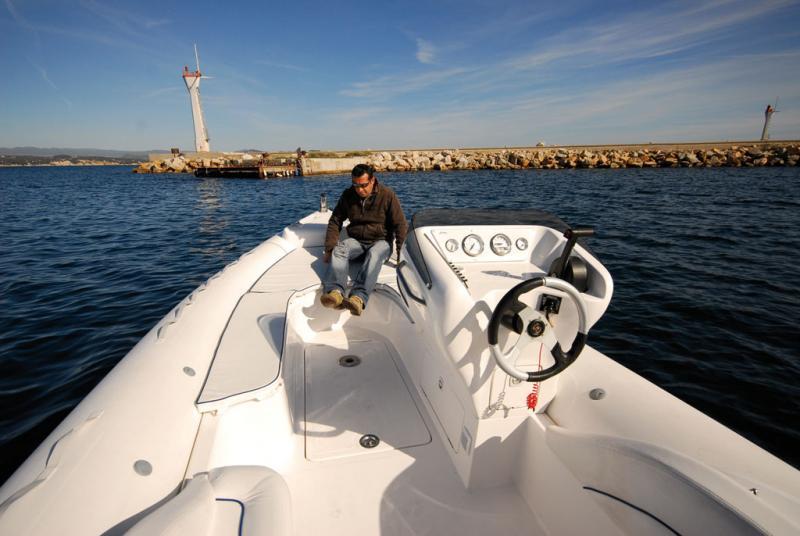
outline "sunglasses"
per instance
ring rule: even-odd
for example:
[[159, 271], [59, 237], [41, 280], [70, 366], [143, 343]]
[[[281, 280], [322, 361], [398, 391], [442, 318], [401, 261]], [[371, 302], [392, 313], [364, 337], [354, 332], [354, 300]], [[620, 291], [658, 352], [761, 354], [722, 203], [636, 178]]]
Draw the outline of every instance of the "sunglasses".
[[352, 186], [357, 189], [364, 189], [368, 187], [371, 183], [373, 181], [369, 180], [368, 181], [360, 183], [354, 182], [352, 182]]

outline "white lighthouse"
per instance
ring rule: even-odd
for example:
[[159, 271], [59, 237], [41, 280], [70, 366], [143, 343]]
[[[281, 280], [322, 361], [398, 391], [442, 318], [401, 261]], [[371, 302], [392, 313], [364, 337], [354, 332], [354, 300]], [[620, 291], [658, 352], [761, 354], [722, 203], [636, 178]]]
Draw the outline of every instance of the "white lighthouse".
[[777, 108], [778, 100], [776, 97], [776, 102], [775, 106], [769, 105], [766, 107], [765, 114], [765, 120], [760, 141], [764, 142], [769, 140], [769, 128], [770, 122], [774, 113], [778, 111]]
[[191, 103], [195, 136], [195, 147], [197, 152], [207, 152], [210, 150], [209, 145], [209, 138], [202, 111], [199, 90], [200, 80], [202, 77], [199, 67], [199, 58], [195, 44], [196, 67], [196, 71], [190, 72], [187, 65], [185, 67], [182, 76], [189, 93]]

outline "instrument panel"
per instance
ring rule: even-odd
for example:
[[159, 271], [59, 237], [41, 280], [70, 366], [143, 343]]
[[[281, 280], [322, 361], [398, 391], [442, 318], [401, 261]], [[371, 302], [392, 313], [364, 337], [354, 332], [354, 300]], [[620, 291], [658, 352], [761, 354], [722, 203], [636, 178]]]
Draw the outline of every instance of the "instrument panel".
[[511, 261], [530, 260], [530, 245], [533, 241], [533, 230], [529, 227], [514, 227], [504, 226], [500, 228], [496, 227], [487, 228], [473, 227], [450, 227], [431, 230], [431, 234], [434, 243], [446, 259], [451, 262], [488, 261]]

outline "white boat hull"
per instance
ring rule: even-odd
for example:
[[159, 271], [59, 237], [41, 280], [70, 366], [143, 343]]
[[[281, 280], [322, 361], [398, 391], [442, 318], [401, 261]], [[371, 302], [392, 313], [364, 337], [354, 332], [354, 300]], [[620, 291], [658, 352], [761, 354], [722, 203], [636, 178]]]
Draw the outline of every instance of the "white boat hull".
[[[471, 274], [469, 293], [486, 292], [484, 305], [467, 310], [459, 304], [470, 295], [443, 282], [453, 276], [445, 264], [430, 267], [434, 286], [428, 290], [418, 279], [401, 291], [392, 268], [386, 266], [363, 318], [318, 306], [321, 245], [327, 214], [314, 213], [259, 246], [197, 288], [156, 325], [56, 429], [0, 489], [0, 534], [116, 534], [133, 528], [133, 533], [208, 533], [327, 534], [791, 534], [800, 532], [800, 478], [796, 470], [588, 346], [566, 371], [542, 384], [535, 412], [524, 406], [531, 385], [513, 382], [490, 360], [484, 334], [491, 308], [514, 281], [512, 275], [487, 264]], [[592, 324], [607, 307], [612, 287], [609, 277], [601, 294], [587, 297]], [[558, 337], [572, 338], [569, 307], [564, 308]], [[378, 444], [366, 449], [361, 442], [364, 435], [377, 435]], [[407, 291], [428, 296], [425, 306], [411, 299]], [[340, 366], [351, 355], [361, 360], [354, 367]]]

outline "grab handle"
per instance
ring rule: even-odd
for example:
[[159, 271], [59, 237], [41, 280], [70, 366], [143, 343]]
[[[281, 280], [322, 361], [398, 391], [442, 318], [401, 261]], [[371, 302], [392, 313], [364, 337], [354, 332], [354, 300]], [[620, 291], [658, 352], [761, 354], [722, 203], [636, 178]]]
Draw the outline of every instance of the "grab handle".
[[427, 305], [425, 299], [416, 295], [412, 292], [403, 274], [402, 269], [408, 264], [404, 259], [397, 264], [397, 275], [398, 279], [406, 293], [412, 299], [418, 303], [423, 305]]

